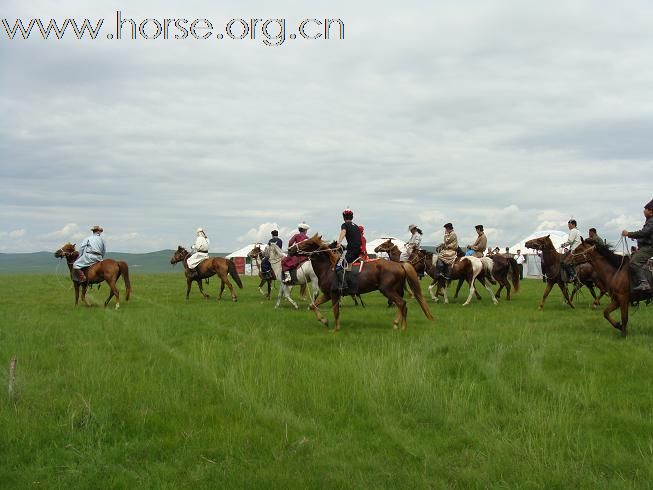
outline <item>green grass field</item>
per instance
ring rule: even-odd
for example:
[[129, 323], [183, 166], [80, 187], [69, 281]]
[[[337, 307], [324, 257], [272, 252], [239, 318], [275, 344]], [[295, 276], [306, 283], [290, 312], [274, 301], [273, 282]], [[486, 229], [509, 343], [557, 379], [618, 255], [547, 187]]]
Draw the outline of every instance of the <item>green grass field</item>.
[[[653, 477], [653, 307], [631, 311], [630, 337], [623, 339], [590, 305], [589, 293], [577, 299], [577, 311], [563, 305], [560, 291], [552, 292], [542, 313], [536, 309], [544, 284], [528, 279], [512, 301], [493, 306], [487, 297], [468, 306], [429, 303], [437, 321], [428, 322], [412, 299], [409, 304], [408, 331], [392, 331], [393, 310], [388, 310], [380, 293], [366, 295], [367, 309], [355, 308], [347, 298], [342, 311], [342, 331], [333, 335], [305, 309], [295, 311], [286, 303], [278, 310], [260, 296], [252, 278], [246, 278], [237, 303], [215, 300], [216, 280], [208, 286], [212, 299], [203, 301], [195, 289], [187, 302], [182, 274], [132, 275], [133, 297], [119, 309], [73, 307], [73, 293], [64, 275], [0, 277], [0, 322], [0, 488], [543, 488], [651, 488]], [[9, 361], [18, 357], [13, 395], [9, 394]], [[100, 305], [107, 296], [106, 286], [89, 294]]]

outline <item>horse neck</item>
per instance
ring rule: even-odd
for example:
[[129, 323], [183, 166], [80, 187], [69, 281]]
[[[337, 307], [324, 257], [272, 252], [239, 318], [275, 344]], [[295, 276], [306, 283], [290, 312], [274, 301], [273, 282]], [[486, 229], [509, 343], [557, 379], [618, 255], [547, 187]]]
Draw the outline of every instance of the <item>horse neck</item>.
[[400, 250], [399, 249], [396, 245], [392, 245], [394, 246], [389, 250], [389, 254], [392, 261], [394, 261], [398, 262], [400, 258], [401, 254]]
[[589, 262], [600, 279], [607, 285], [618, 275], [624, 271], [628, 270], [628, 267], [623, 267], [617, 268], [612, 265], [608, 259], [595, 251], [589, 252]]
[[326, 251], [323, 253], [314, 253], [310, 255], [311, 264], [316, 275], [317, 275], [321, 282], [327, 278], [328, 278], [334, 264], [333, 258], [332, 252]]
[[554, 249], [547, 248], [542, 250], [542, 256], [544, 260], [547, 265], [554, 265], [560, 263], [560, 258], [561, 254], [560, 254]]

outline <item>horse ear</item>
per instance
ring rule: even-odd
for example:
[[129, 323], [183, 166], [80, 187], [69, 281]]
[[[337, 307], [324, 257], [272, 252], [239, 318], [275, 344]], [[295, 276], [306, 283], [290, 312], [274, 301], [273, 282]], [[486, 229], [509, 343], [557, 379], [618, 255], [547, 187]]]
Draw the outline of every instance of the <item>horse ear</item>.
[[549, 234], [545, 237], [549, 238], [550, 236], [550, 234]]

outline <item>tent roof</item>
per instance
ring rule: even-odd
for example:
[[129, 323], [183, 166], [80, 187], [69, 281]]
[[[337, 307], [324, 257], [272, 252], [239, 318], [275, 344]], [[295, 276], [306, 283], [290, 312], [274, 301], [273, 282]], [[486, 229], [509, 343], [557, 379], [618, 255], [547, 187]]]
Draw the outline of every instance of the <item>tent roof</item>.
[[542, 237], [548, 235], [553, 243], [554, 247], [557, 248], [568, 239], [568, 233], [556, 230], [539, 230], [532, 233], [509, 248], [509, 252], [514, 254], [519, 249], [525, 254], [535, 254], [537, 251], [525, 248], [525, 242], [531, 239]]
[[254, 248], [258, 245], [260, 245], [262, 250], [264, 250], [267, 248], [267, 244], [256, 243], [252, 243], [247, 245], [242, 248], [231, 253], [226, 256], [228, 259], [236, 257], [247, 257], [249, 253]]

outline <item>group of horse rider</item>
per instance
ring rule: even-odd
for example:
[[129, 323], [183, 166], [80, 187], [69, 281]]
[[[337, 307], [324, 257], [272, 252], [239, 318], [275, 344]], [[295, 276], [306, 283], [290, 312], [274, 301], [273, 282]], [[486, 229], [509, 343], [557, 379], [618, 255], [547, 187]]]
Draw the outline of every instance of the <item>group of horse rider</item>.
[[[644, 206], [643, 214], [646, 220], [641, 230], [635, 231], [622, 230], [621, 236], [637, 240], [638, 248], [630, 258], [630, 271], [635, 283], [634, 290], [649, 292], [652, 288], [647, 279], [645, 268], [649, 260], [653, 255], [653, 199]], [[367, 260], [366, 242], [364, 234], [364, 227], [353, 223], [354, 213], [347, 207], [342, 213], [343, 220], [336, 243], [336, 247], [342, 247], [345, 240], [346, 247], [337, 268], [343, 268], [359, 260]], [[85, 269], [102, 260], [106, 252], [105, 243], [101, 235], [104, 230], [101, 226], [96, 225], [91, 228], [92, 234], [84, 239], [80, 247], [80, 253], [73, 265], [73, 279], [79, 282], [86, 282]], [[444, 235], [442, 243], [436, 247], [437, 259], [435, 264], [436, 274], [448, 279], [450, 268], [454, 263], [459, 254], [458, 239], [451, 221], [444, 225]], [[209, 257], [209, 239], [202, 228], [197, 228], [196, 239], [192, 249], [193, 253], [187, 259], [190, 277], [197, 278], [197, 267], [201, 262]], [[400, 255], [400, 261], [408, 261], [411, 255], [420, 249], [423, 232], [416, 224], [409, 224], [408, 229], [411, 234]], [[568, 239], [560, 246], [566, 249], [565, 257], [572, 253], [583, 241], [575, 219], [569, 219], [568, 224]], [[475, 225], [477, 237], [474, 243], [468, 244], [466, 254], [481, 258], [487, 249], [487, 240], [483, 225]], [[309, 259], [304, 255], [285, 256], [282, 262], [283, 282], [291, 281], [290, 271]], [[308, 238], [309, 225], [303, 222], [297, 226], [297, 231], [288, 242], [289, 247]], [[283, 242], [278, 235], [278, 230], [272, 230], [268, 245], [274, 244], [282, 249]], [[599, 237], [595, 228], [589, 228], [589, 238], [594, 243], [600, 245], [604, 244], [603, 238]], [[567, 272], [573, 276], [573, 266]]]

